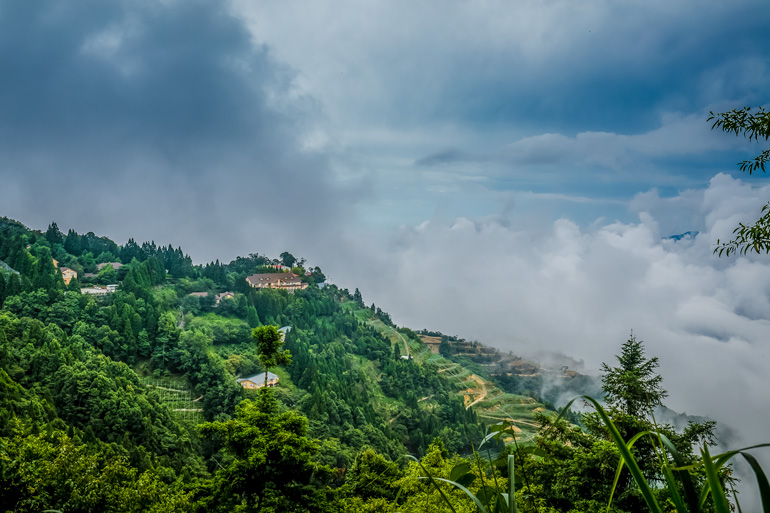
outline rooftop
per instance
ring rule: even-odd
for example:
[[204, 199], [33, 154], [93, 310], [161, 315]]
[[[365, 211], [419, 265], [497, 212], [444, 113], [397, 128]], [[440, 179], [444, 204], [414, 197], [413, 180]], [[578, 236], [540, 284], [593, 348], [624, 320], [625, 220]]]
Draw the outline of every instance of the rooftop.
[[[257, 374], [244, 378], [242, 378], [235, 380], [239, 383], [246, 381], [250, 381], [256, 383], [264, 383], [265, 379], [265, 372]], [[278, 376], [270, 372], [267, 372], [267, 377], [268, 381], [277, 380]]]

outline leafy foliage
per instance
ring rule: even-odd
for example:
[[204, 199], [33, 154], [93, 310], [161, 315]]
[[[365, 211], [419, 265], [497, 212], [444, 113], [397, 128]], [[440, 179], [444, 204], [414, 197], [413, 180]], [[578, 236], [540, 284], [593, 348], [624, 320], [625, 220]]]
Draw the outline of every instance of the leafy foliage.
[[[712, 129], [717, 128], [729, 133], [733, 133], [737, 136], [743, 135], [750, 141], [767, 141], [770, 137], [770, 113], [760, 106], [753, 113], [750, 106], [721, 113], [710, 113], [709, 121], [713, 120]], [[733, 231], [734, 239], [723, 243], [719, 239], [713, 253], [729, 256], [736, 253], [745, 255], [750, 252], [759, 253], [770, 253], [770, 202], [762, 208], [760, 217], [755, 223], [748, 225], [742, 223]], [[765, 166], [770, 158], [770, 149], [765, 149], [760, 154], [749, 160], [745, 160], [739, 163], [740, 170], [751, 174], [760, 169], [765, 173]]]

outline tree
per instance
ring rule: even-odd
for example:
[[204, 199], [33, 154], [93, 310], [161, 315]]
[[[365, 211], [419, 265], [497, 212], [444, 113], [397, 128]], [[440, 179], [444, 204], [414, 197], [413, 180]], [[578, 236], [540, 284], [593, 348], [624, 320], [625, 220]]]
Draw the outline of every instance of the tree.
[[643, 343], [632, 334], [628, 340], [622, 346], [620, 355], [616, 356], [619, 366], [610, 368], [607, 364], [603, 362], [601, 369], [604, 374], [602, 378], [603, 390], [605, 394], [605, 399], [610, 408], [617, 408], [626, 415], [638, 417], [650, 414], [661, 402], [667, 396], [667, 392], [661, 387], [662, 377], [655, 372], [658, 367], [658, 358], [654, 357], [649, 359], [645, 357]]
[[[606, 414], [626, 443], [639, 435], [632, 448], [632, 453], [646, 481], [663, 484], [666, 480], [661, 465], [659, 441], [656, 436], [643, 436], [639, 434], [656, 432], [665, 436], [676, 448], [683, 464], [694, 464], [698, 459], [693, 450], [695, 444], [714, 443], [715, 422], [711, 421], [700, 423], [689, 421], [685, 429], [678, 431], [672, 425], [654, 420], [653, 412], [669, 394], [662, 388], [662, 377], [657, 373], [658, 357], [649, 358], [645, 355], [644, 344], [632, 334], [622, 346], [620, 354], [615, 356], [619, 365], [612, 367], [602, 363], [602, 387], [607, 405]], [[608, 428], [597, 412], [583, 414], [583, 421], [590, 438], [584, 438], [591, 443], [584, 455], [567, 455], [577, 443], [566, 437], [564, 449], [560, 449], [564, 461], [575, 460], [580, 465], [589, 464], [577, 473], [586, 476], [595, 476], [601, 469], [614, 468], [620, 455], [616, 451]], [[623, 472], [618, 480], [613, 503], [620, 511], [645, 511], [644, 502], [630, 473]], [[602, 476], [601, 483], [588, 485], [591, 489], [602, 490], [600, 501], [607, 501], [606, 476]], [[665, 501], [669, 491], [662, 487], [655, 492], [659, 501]], [[703, 482], [703, 473], [697, 469], [692, 478], [697, 482]], [[581, 511], [594, 511], [596, 508], [577, 509]], [[558, 474], [553, 470], [548, 470], [550, 476]], [[558, 463], [560, 469], [564, 463]]]
[[[755, 112], [751, 113], [751, 106], [717, 114], [710, 112], [709, 121], [715, 120], [711, 129], [719, 128], [728, 133], [733, 133], [737, 136], [743, 135], [750, 141], [768, 141], [770, 137], [770, 113], [762, 107], [757, 108]], [[714, 253], [729, 256], [734, 253], [745, 254], [750, 252], [761, 253], [770, 253], [770, 201], [762, 209], [760, 218], [753, 224], [747, 225], [740, 223], [733, 232], [734, 238], [724, 243], [718, 240]], [[750, 174], [760, 169], [765, 172], [765, 165], [770, 159], [770, 147], [751, 159], [739, 162], [739, 169]]]
[[51, 244], [60, 244], [64, 242], [64, 235], [57, 226], [56, 222], [52, 222], [48, 227], [45, 235], [45, 239]]
[[[242, 510], [247, 511], [306, 511], [312, 489], [308, 487], [316, 466], [312, 462], [312, 457], [318, 449], [318, 442], [307, 437], [308, 420], [294, 410], [281, 413], [271, 390], [266, 389], [266, 393], [260, 395], [257, 401], [243, 401], [237, 408], [237, 416], [233, 420], [203, 424], [200, 429], [203, 434], [218, 439], [232, 457], [224, 467], [220, 464], [214, 480], [215, 491], [212, 504], [207, 504], [210, 510], [217, 506], [222, 511]], [[244, 505], [246, 509], [237, 508]]]
[[444, 337], [442, 337], [442, 339], [439, 345], [439, 354], [447, 358], [451, 356], [452, 354], [452, 349], [450, 344], [448, 340]]
[[265, 390], [267, 387], [267, 373], [271, 367], [282, 365], [288, 365], [291, 361], [291, 355], [288, 350], [281, 350], [284, 343], [282, 335], [275, 326], [269, 325], [255, 328], [252, 332], [252, 338], [257, 342], [257, 352], [259, 361], [265, 368]]
[[116, 283], [117, 279], [117, 272], [111, 264], [107, 264], [102, 267], [98, 272], [97, 279], [99, 283], [103, 285], [112, 284]]
[[258, 316], [256, 309], [252, 306], [247, 306], [246, 322], [248, 323], [249, 327], [254, 328], [259, 327], [261, 323]]
[[73, 229], [69, 229], [68, 233], [64, 242], [64, 249], [69, 253], [76, 256], [80, 255], [81, 251], [81, 246], [80, 237]]
[[293, 267], [297, 260], [291, 253], [287, 252], [284, 252], [280, 254], [281, 261], [283, 265], [289, 267]]

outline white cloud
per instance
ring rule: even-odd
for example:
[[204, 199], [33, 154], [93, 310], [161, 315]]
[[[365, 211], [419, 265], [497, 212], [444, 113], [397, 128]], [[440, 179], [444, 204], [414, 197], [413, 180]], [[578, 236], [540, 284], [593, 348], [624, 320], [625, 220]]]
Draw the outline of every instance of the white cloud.
[[640, 157], [648, 159], [662, 157], [696, 155], [712, 151], [721, 151], [746, 147], [745, 142], [741, 139], [726, 137], [721, 133], [711, 131], [704, 114], [684, 115], [677, 113], [666, 113], [661, 118], [660, 127], [641, 134], [631, 135], [608, 132], [581, 132], [572, 137], [557, 133], [549, 133], [531, 136], [520, 139], [509, 145], [503, 150], [503, 156], [512, 162], [530, 164], [545, 164], [568, 163], [574, 166], [584, 164], [601, 166], [621, 170], [633, 165]]

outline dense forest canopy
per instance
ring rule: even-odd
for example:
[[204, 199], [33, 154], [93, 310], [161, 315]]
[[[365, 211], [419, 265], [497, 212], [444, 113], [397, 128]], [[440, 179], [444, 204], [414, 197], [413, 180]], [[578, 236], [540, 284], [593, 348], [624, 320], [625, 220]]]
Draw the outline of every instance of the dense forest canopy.
[[[54, 222], [42, 233], [4, 217], [0, 221], [0, 508], [11, 511], [473, 511], [477, 506], [454, 487], [423, 479], [427, 475], [464, 480], [470, 491], [488, 498], [511, 482], [506, 457], [516, 453], [516, 496], [520, 511], [555, 512], [600, 511], [614, 492], [613, 512], [640, 511], [645, 505], [634, 482], [624, 473], [615, 488], [612, 481], [621, 456], [597, 414], [581, 415], [565, 411], [559, 421], [543, 394], [540, 380], [486, 367], [502, 359], [496, 352], [437, 332], [416, 333], [394, 325], [388, 314], [374, 305], [366, 306], [358, 289], [353, 293], [326, 282], [322, 270], [284, 251], [278, 260], [254, 253], [229, 262], [195, 265], [183, 249], [130, 239], [124, 246], [92, 233], [61, 232]], [[713, 441], [714, 423], [693, 423], [680, 433], [671, 426], [654, 426], [653, 410], [665, 397], [655, 358], [647, 359], [641, 344], [633, 336], [621, 349], [617, 367], [603, 366], [607, 410], [625, 439], [656, 427], [677, 447], [684, 465], [696, 462], [693, 444]], [[296, 290], [251, 287], [245, 278], [251, 274], [279, 272], [296, 273], [304, 285]], [[634, 449], [644, 476], [653, 482], [664, 483], [653, 442], [641, 440]], [[484, 438], [490, 424], [508, 422], [515, 435], [495, 440]], [[471, 402], [463, 389], [476, 380], [485, 392]], [[428, 351], [421, 336], [438, 339], [439, 352]], [[485, 398], [490, 387], [498, 387], [500, 404]], [[659, 485], [655, 493], [665, 502], [672, 490]], [[276, 376], [277, 386], [268, 386], [268, 372]], [[484, 439], [486, 455], [474, 453]], [[698, 483], [704, 483], [704, 473], [694, 472]], [[532, 430], [526, 440], [522, 428]]]

